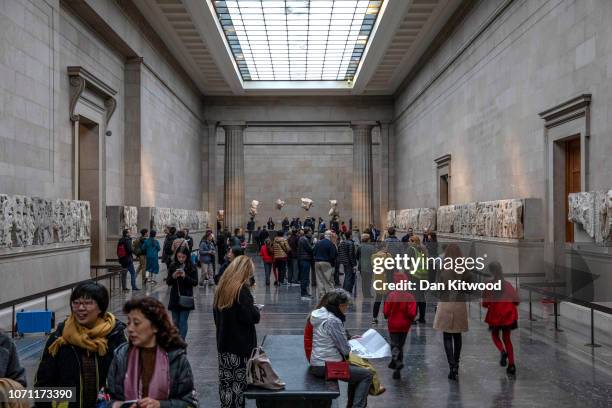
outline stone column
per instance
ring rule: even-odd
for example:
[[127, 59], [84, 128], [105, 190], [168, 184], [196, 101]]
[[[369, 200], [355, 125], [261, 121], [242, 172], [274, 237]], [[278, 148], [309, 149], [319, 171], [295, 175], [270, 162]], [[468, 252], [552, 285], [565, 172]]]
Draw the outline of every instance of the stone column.
[[390, 183], [391, 179], [390, 174], [390, 127], [389, 123], [380, 123], [380, 160], [379, 183], [380, 187], [379, 192], [379, 212], [376, 216], [374, 224], [382, 231], [386, 229], [387, 213], [390, 209]]
[[351, 127], [353, 131], [353, 174], [352, 197], [352, 209], [353, 227], [363, 231], [373, 222], [373, 192], [372, 157], [372, 130], [377, 122], [352, 122]]
[[206, 200], [203, 204], [204, 209], [209, 212], [209, 227], [215, 230], [216, 228], [216, 216], [218, 208], [217, 206], [216, 161], [217, 135], [216, 137], [218, 121], [208, 121], [207, 119], [206, 124], [207, 131], [206, 140], [203, 150], [205, 153], [203, 165], [203, 174], [206, 178], [202, 181], [207, 185]]
[[220, 124], [224, 128], [225, 134], [224, 175], [224, 197], [225, 225], [231, 230], [238, 227], [245, 228], [245, 211], [244, 207], [245, 197], [244, 170], [244, 129], [246, 124], [243, 122], [228, 122]]

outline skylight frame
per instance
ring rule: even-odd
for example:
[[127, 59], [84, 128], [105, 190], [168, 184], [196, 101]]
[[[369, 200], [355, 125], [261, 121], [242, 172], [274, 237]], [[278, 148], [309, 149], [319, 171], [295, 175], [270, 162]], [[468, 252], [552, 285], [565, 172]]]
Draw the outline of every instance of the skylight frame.
[[353, 81], [369, 41], [384, 0], [212, 0], [214, 9], [243, 82], [342, 81]]

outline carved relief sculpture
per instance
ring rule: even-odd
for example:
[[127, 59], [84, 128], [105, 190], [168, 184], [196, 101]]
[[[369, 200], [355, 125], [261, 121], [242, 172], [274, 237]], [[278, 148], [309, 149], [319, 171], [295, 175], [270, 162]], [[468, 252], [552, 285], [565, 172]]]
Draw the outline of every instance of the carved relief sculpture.
[[280, 199], [277, 199], [275, 203], [275, 208], [276, 206], [277, 210], [281, 210], [285, 205], [286, 204], [285, 201], [284, 201], [279, 198]]
[[596, 243], [606, 245], [612, 243], [612, 190], [606, 191], [597, 191], [573, 193], [569, 195], [568, 199], [569, 205], [568, 220], [579, 225]]
[[257, 214], [257, 208], [259, 204], [259, 201], [255, 200], [252, 200], [249, 211], [249, 213], [251, 217], [255, 217]]
[[313, 205], [313, 201], [311, 199], [307, 198], [301, 198], [301, 206], [304, 210], [308, 211], [312, 206]]
[[334, 217], [339, 216], [339, 213], [337, 209], [337, 200], [329, 200], [330, 202], [331, 207], [328, 214], [329, 216]]

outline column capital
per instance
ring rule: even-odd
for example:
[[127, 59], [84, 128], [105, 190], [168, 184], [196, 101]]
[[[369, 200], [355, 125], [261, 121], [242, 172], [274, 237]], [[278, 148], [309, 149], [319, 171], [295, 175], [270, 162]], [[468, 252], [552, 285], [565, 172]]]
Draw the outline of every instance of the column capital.
[[246, 127], [246, 122], [244, 121], [224, 121], [219, 124], [222, 127]]
[[351, 128], [371, 128], [378, 125], [378, 122], [374, 121], [351, 121], [350, 124]]
[[219, 121], [211, 119], [208, 119], [204, 121], [205, 125], [211, 127], [209, 126], [213, 126], [215, 127], [219, 126]]

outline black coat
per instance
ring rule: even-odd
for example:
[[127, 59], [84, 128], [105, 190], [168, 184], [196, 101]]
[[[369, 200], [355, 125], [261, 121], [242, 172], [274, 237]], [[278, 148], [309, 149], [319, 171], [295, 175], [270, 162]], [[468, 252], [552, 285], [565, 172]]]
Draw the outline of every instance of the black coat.
[[127, 255], [125, 257], [121, 258], [118, 259], [121, 266], [125, 268], [129, 265], [130, 262], [133, 262], [133, 254], [132, 239], [128, 237], [122, 237], [118, 242], [117, 246], [123, 244], [126, 250]]
[[252, 351], [257, 345], [257, 338], [255, 324], [259, 323], [260, 319], [260, 312], [254, 305], [254, 299], [249, 288], [245, 284], [240, 291], [238, 300], [232, 306], [221, 311], [216, 308], [213, 311], [216, 328], [217, 349], [219, 353], [226, 352], [234, 354], [243, 357], [250, 357]]
[[[63, 321], [47, 340], [34, 381], [34, 387], [76, 387], [76, 395], [79, 396], [81, 391], [82, 375], [81, 371], [82, 357], [87, 351], [77, 346], [67, 345], [60, 347], [56, 355], [52, 356], [48, 351], [49, 347], [63, 333], [64, 323]], [[103, 356], [95, 355], [96, 363], [98, 370], [97, 376], [98, 380], [97, 389], [105, 386], [109, 368], [113, 359], [115, 350], [127, 340], [124, 333], [126, 325], [118, 320], [115, 327], [107, 337], [108, 341], [108, 352]], [[36, 402], [35, 407], [52, 407], [51, 403]], [[79, 401], [69, 403], [68, 408], [81, 407], [79, 397]]]
[[181, 296], [193, 296], [193, 287], [198, 285], [198, 277], [197, 270], [190, 261], [182, 265], [182, 266], [185, 271], [185, 277], [173, 278], [172, 275], [181, 265], [174, 262], [170, 265], [166, 282], [171, 288], [168, 309], [172, 311], [192, 310], [195, 308], [186, 309], [179, 305], [179, 289]]

